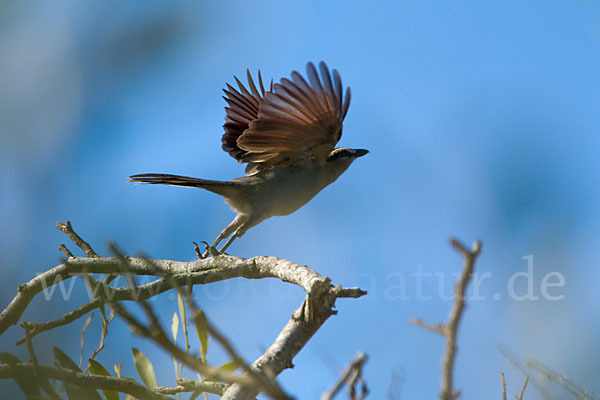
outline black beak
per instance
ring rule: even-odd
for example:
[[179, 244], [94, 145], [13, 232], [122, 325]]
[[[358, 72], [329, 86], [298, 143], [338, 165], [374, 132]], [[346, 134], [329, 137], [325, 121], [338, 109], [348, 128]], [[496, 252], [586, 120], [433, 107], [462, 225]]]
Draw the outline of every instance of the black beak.
[[365, 149], [355, 149], [355, 158], [358, 158], [363, 156], [369, 153], [369, 151]]

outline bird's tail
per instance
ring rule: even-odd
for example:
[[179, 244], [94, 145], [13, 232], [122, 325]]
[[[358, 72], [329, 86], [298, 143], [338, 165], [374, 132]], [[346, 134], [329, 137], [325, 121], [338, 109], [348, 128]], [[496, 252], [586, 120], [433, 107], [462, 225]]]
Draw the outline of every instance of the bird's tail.
[[179, 186], [201, 188], [223, 196], [228, 197], [234, 192], [238, 190], [237, 185], [233, 182], [209, 180], [176, 175], [148, 173], [130, 176], [127, 182], [131, 182], [153, 184], [159, 184]]

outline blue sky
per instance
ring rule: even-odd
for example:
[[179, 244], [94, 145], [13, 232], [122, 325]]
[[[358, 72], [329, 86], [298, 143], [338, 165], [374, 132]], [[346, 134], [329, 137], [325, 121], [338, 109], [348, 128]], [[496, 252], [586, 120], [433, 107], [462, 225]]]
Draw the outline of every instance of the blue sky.
[[[17, 285], [59, 262], [58, 245], [66, 240], [53, 224], [70, 218], [77, 230], [104, 255], [109, 238], [132, 255], [141, 251], [155, 258], [193, 260], [192, 241], [212, 240], [234, 215], [218, 196], [191, 189], [125, 184], [125, 178], [133, 173], [162, 172], [226, 180], [242, 175], [244, 170], [219, 148], [224, 114], [221, 88], [232, 78], [260, 68], [265, 78], [281, 79], [295, 69], [303, 72], [306, 62], [325, 60], [352, 89], [352, 100], [340, 145], [371, 150], [334, 184], [293, 215], [269, 220], [251, 230], [229, 250], [236, 256], [274, 255], [307, 265], [338, 284], [364, 287], [370, 294], [359, 300], [338, 300], [339, 314], [331, 318], [296, 359], [296, 368], [281, 374], [280, 383], [299, 398], [315, 398], [335, 380], [337, 373], [360, 349], [370, 356], [364, 373], [374, 399], [385, 398], [394, 371], [404, 377], [401, 398], [436, 398], [444, 343], [440, 337], [408, 324], [416, 316], [434, 323], [445, 319], [452, 303], [440, 296], [439, 283], [447, 294], [463, 262], [446, 242], [453, 235], [468, 244], [480, 237], [484, 246], [476, 271], [490, 274], [479, 286], [482, 299], [470, 301], [460, 329], [456, 382], [466, 398], [500, 397], [499, 372], [505, 372], [510, 391], [517, 392], [524, 377], [496, 351], [499, 343], [521, 357], [532, 356], [598, 394], [600, 318], [597, 233], [600, 217], [598, 178], [600, 79], [600, 4], [591, 1], [415, 2], [362, 2], [354, 1], [153, 3], [49, 1], [34, 3], [7, 2], [0, 6], [0, 181], [2, 185], [0, 243], [4, 276], [2, 304], [7, 304]], [[250, 282], [238, 280], [196, 290], [197, 301], [250, 361], [257, 357], [271, 342], [302, 299], [302, 292], [276, 281]], [[172, 366], [167, 357], [117, 324], [106, 340], [122, 353], [126, 371], [135, 376], [128, 350], [132, 345], [144, 349], [158, 367], [160, 385], [172, 383]], [[513, 274], [526, 271], [528, 256], [533, 256], [535, 301], [509, 299], [507, 286]], [[69, 303], [37, 301], [28, 318], [43, 321], [85, 302], [84, 289], [77, 287]], [[62, 341], [64, 349], [77, 358], [79, 327], [39, 337], [40, 353], [50, 355], [44, 344]], [[548, 273], [561, 273], [566, 284], [548, 291], [565, 298], [554, 302], [542, 297], [541, 282]], [[177, 305], [167, 297], [154, 302], [168, 322]], [[2, 349], [11, 349], [19, 333], [16, 327], [0, 338]], [[423, 300], [417, 293], [417, 271], [433, 274], [423, 280]], [[116, 361], [106, 350], [99, 360], [109, 366]], [[211, 351], [215, 364], [225, 360], [216, 346]], [[524, 280], [516, 280], [518, 294], [527, 290]], [[541, 398], [531, 387], [527, 399]], [[90, 327], [90, 349], [96, 339]]]

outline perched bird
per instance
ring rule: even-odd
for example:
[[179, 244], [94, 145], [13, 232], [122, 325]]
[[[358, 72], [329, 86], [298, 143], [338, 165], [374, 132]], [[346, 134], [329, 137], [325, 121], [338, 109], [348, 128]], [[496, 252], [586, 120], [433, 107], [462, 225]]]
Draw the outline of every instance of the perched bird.
[[[249, 71], [247, 75], [249, 90], [235, 77], [239, 90], [227, 84], [224, 98], [227, 103], [222, 148], [240, 163], [247, 163], [246, 176], [227, 181], [208, 180], [174, 175], [148, 173], [130, 176], [128, 181], [202, 188], [222, 196], [237, 214], [233, 220], [218, 236], [208, 250], [213, 256], [223, 253], [235, 239], [241, 237], [247, 230], [272, 216], [289, 215], [311, 200], [315, 195], [338, 178], [352, 163], [356, 158], [366, 155], [369, 151], [362, 149], [334, 148], [342, 136], [342, 124], [350, 103], [350, 88], [343, 93], [341, 77], [335, 68], [332, 75], [325, 63], [321, 62], [319, 66], [320, 76], [312, 62], [307, 64], [308, 81], [294, 70], [290, 79], [284, 78], [265, 91], [259, 70], [258, 77], [258, 89]], [[228, 237], [228, 241], [217, 251], [218, 244]]]

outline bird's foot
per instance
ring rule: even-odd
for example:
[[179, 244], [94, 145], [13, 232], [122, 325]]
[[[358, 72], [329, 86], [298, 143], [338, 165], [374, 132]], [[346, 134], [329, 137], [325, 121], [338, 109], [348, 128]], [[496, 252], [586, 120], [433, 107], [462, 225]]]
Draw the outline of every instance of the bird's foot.
[[[191, 242], [194, 244], [194, 250], [199, 260], [200, 259], [205, 259], [207, 255], [208, 254], [202, 254], [202, 252], [200, 251], [198, 243], [194, 241], [195, 242]], [[204, 241], [201, 241], [201, 243], [203, 243], [206, 249], [208, 247], [208, 243]]]
[[210, 256], [215, 257], [224, 254], [224, 252], [220, 252], [216, 247], [211, 246], [205, 241], [201, 241], [201, 242], [204, 246], [205, 252], [203, 253], [201, 252], [197, 243], [193, 242], [194, 245], [194, 249], [199, 259], [205, 259], [209, 257]]

